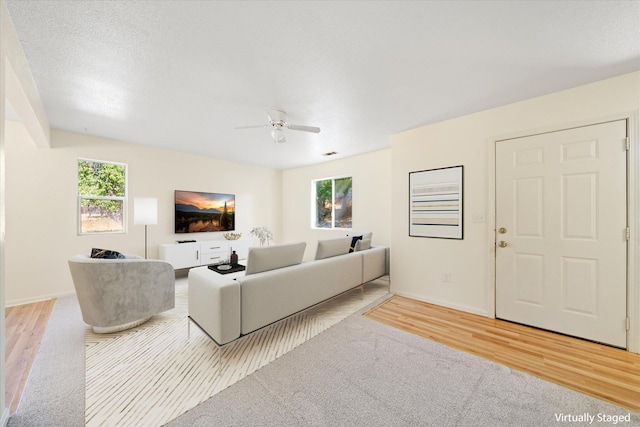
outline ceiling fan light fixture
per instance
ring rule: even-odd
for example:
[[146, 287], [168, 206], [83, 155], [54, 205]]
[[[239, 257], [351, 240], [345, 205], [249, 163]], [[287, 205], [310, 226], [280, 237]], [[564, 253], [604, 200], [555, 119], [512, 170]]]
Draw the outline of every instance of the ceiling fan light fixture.
[[262, 125], [240, 126], [235, 128], [238, 129], [267, 128], [271, 128], [271, 136], [274, 142], [281, 143], [287, 142], [284, 133], [284, 128], [290, 129], [296, 131], [301, 131], [315, 133], [319, 133], [321, 128], [312, 126], [288, 124], [286, 120], [286, 112], [279, 110], [267, 110], [267, 114], [268, 120], [267, 124]]
[[274, 128], [271, 133], [272, 139], [273, 137], [274, 142], [284, 142], [285, 138], [284, 133], [281, 127], [274, 127]]

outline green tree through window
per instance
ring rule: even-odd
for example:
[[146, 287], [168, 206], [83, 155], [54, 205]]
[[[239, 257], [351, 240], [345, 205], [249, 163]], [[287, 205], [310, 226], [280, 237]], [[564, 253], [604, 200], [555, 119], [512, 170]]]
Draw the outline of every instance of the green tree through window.
[[315, 215], [314, 227], [319, 228], [352, 228], [352, 177], [337, 178], [323, 179], [314, 181]]
[[79, 212], [79, 234], [106, 233], [125, 232], [126, 184], [126, 165], [92, 160], [78, 159], [78, 190]]

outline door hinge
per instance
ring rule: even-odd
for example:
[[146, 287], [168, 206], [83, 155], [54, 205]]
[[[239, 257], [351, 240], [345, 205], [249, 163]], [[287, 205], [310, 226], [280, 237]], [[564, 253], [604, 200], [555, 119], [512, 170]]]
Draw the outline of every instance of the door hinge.
[[625, 148], [627, 151], [630, 150], [630, 139], [631, 138], [627, 137], [625, 139]]
[[626, 240], [629, 241], [630, 239], [630, 227], [626, 227]]
[[630, 318], [628, 317], [626, 317], [626, 331], [629, 331], [630, 329]]

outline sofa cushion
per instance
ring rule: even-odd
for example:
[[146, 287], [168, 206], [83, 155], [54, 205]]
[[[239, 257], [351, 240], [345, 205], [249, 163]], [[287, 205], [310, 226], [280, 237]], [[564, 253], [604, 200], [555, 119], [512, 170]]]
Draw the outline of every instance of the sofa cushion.
[[240, 283], [241, 291], [241, 322], [242, 334], [246, 334], [339, 294], [362, 284], [362, 256], [363, 252], [343, 255], [315, 261], [307, 262], [289, 267], [243, 277], [239, 277], [235, 280]]
[[90, 258], [109, 259], [124, 259], [127, 257], [121, 253], [116, 251], [104, 249], [92, 248]]
[[249, 248], [245, 275], [248, 275], [289, 266], [299, 264], [303, 261], [302, 260], [306, 246], [305, 242], [286, 244], [264, 247], [253, 247]]
[[352, 239], [351, 237], [343, 237], [345, 238], [318, 240], [316, 254], [315, 259], [317, 260], [331, 257], [346, 254], [348, 254]]
[[355, 246], [354, 251], [360, 251], [370, 249], [371, 245], [371, 239], [361, 239], [356, 242]]

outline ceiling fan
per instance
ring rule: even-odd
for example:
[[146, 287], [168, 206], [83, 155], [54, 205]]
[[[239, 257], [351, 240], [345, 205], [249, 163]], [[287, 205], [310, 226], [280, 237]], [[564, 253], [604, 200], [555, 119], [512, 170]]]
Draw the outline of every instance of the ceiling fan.
[[288, 124], [286, 120], [286, 114], [284, 111], [271, 109], [266, 111], [268, 118], [268, 123], [263, 125], [241, 126], [234, 129], [271, 128], [271, 135], [274, 141], [280, 143], [286, 142], [284, 132], [284, 128], [295, 130], [315, 133], [319, 133], [320, 129], [319, 127]]

